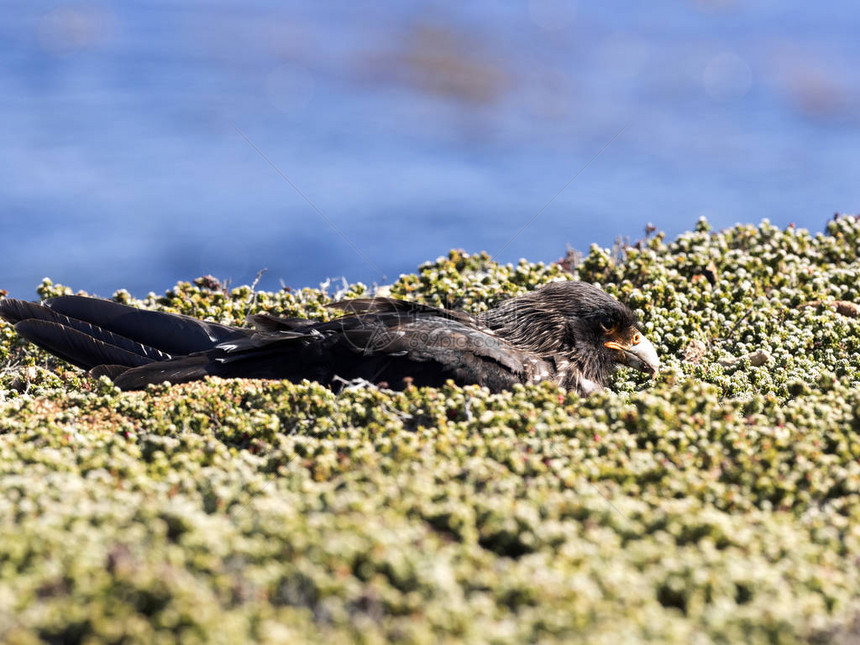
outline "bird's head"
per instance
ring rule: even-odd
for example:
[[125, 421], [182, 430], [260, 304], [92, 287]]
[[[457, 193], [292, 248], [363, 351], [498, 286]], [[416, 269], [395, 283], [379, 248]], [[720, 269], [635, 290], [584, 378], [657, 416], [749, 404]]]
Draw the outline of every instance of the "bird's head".
[[586, 392], [603, 388], [617, 365], [624, 365], [655, 375], [659, 368], [659, 360], [654, 347], [637, 327], [635, 316], [627, 307], [597, 287], [584, 282], [574, 281], [552, 282], [530, 293], [507, 301], [484, 316], [484, 321], [510, 342], [518, 346], [535, 352], [545, 359], [556, 361], [561, 384]]

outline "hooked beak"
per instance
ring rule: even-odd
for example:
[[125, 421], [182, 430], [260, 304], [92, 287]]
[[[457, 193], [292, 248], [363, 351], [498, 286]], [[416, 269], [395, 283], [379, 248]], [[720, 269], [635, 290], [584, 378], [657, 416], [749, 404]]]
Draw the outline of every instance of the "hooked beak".
[[660, 362], [655, 348], [652, 343], [639, 332], [635, 332], [632, 337], [632, 342], [627, 343], [617, 338], [604, 343], [605, 346], [618, 351], [617, 362], [655, 376], [659, 370]]

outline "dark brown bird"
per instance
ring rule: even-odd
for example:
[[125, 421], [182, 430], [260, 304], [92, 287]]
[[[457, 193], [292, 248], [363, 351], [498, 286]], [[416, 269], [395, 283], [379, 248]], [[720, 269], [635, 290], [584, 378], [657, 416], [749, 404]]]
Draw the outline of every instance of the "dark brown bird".
[[18, 334], [57, 356], [98, 376], [107, 375], [124, 390], [140, 389], [151, 383], [194, 381], [212, 375], [228, 378], [309, 379], [329, 385], [360, 379], [398, 389], [408, 384], [440, 386], [449, 378], [460, 384], [480, 384], [495, 392], [520, 384], [552, 381], [586, 395], [604, 388], [618, 363], [655, 375], [660, 365], [654, 347], [637, 328], [632, 311], [598, 288], [583, 282], [554, 282], [527, 294], [504, 301], [498, 307], [478, 316], [390, 298], [357, 299], [332, 304], [345, 315], [327, 322], [262, 314], [248, 317], [254, 327], [242, 328], [207, 322], [182, 315], [144, 310], [101, 299], [79, 296], [62, 296], [35, 303], [11, 299], [0, 299], [0, 317], [13, 324]]

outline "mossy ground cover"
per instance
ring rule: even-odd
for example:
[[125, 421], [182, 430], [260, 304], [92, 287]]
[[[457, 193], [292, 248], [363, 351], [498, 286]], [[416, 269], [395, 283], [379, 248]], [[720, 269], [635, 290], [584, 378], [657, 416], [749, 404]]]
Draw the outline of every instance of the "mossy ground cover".
[[[0, 328], [0, 638], [5, 642], [508, 642], [853, 642], [860, 634], [860, 357], [860, 220], [840, 216], [819, 236], [766, 223], [713, 233], [704, 222], [670, 243], [658, 235], [610, 250], [593, 247], [580, 263], [496, 265], [486, 256], [454, 252], [393, 284], [391, 295], [476, 311], [553, 279], [575, 277], [598, 283], [637, 311], [665, 366], [656, 382], [628, 370], [620, 371], [611, 391], [584, 399], [548, 384], [495, 395], [475, 386], [390, 391], [357, 387], [336, 394], [313, 383], [214, 380], [123, 394], [105, 380], [95, 382], [19, 340], [7, 325]], [[256, 311], [326, 318], [329, 299], [366, 294], [365, 285], [346, 285], [338, 294], [312, 289], [266, 293], [201, 279], [139, 302], [119, 291], [116, 300], [233, 323]], [[38, 290], [42, 298], [71, 291], [46, 281]]]

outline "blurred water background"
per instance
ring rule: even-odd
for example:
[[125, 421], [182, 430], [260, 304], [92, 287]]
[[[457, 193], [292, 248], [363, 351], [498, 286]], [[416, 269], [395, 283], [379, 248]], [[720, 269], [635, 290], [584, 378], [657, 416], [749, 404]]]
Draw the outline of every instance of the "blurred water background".
[[860, 4], [847, 0], [818, 4], [795, 0], [604, 2], [306, 2], [252, 0], [79, 2], [5, 1], [0, 30], [0, 289], [28, 298], [43, 277], [105, 296], [122, 287], [140, 296], [207, 273], [245, 285], [266, 267], [260, 288], [315, 286], [329, 277], [383, 284], [454, 247], [497, 254], [500, 260], [557, 260], [569, 245], [586, 252], [592, 241], [607, 247], [619, 236], [637, 239], [650, 222], [674, 237], [704, 215], [717, 228], [764, 219], [820, 231], [832, 213], [860, 211]]

